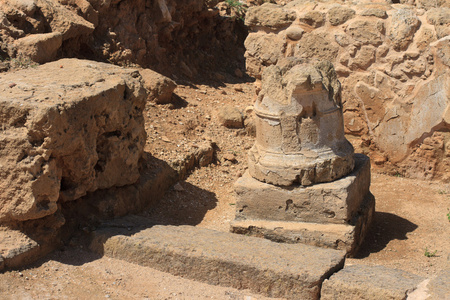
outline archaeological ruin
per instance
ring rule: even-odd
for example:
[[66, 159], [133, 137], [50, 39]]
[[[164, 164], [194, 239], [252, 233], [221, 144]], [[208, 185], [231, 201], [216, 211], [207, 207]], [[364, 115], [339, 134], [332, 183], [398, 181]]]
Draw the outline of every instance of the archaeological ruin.
[[0, 0], [0, 298], [28, 299], [45, 298], [261, 299], [450, 299], [450, 100], [450, 2], [446, 0], [221, 0]]
[[350, 255], [355, 254], [365, 235], [374, 214], [375, 202], [369, 190], [370, 182], [370, 164], [367, 156], [354, 154], [353, 148], [344, 135], [341, 93], [341, 88], [333, 67], [329, 62], [306, 63], [293, 59], [282, 60], [275, 66], [266, 67], [262, 76], [262, 88], [254, 107], [256, 122], [256, 144], [249, 150], [248, 172], [235, 183], [237, 197], [236, 218], [231, 225], [232, 232], [261, 236], [278, 242], [303, 243], [337, 249], [343, 249]]

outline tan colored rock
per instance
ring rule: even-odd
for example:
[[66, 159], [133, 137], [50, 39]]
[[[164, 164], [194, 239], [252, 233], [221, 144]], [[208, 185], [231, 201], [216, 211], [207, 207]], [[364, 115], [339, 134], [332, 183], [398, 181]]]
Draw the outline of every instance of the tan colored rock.
[[37, 8], [35, 0], [8, 0], [8, 5], [9, 5], [24, 13], [28, 16], [32, 16], [35, 12]]
[[325, 17], [324, 17], [323, 13], [316, 11], [309, 11], [299, 18], [299, 22], [300, 21], [309, 25], [315, 28], [317, 28], [323, 25], [325, 21]]
[[438, 39], [442, 38], [448, 35], [450, 35], [450, 8], [433, 8], [428, 11], [426, 16], [428, 23], [429, 23], [435, 26]]
[[321, 33], [316, 33], [312, 32], [308, 34], [304, 34], [301, 40], [296, 46], [294, 56], [303, 58], [307, 58], [325, 60], [333, 60], [337, 55], [339, 49], [332, 39], [329, 34], [323, 32]]
[[334, 26], [337, 26], [342, 24], [353, 18], [355, 15], [355, 11], [352, 9], [348, 7], [339, 5], [337, 5], [329, 9], [327, 14], [329, 22]]
[[37, 67], [0, 75], [1, 113], [2, 134], [0, 138], [0, 218], [1, 222], [23, 221], [41, 218], [55, 213], [59, 202], [78, 199], [87, 193], [100, 189], [133, 184], [139, 179], [139, 169], [138, 162], [142, 155], [146, 137], [142, 112], [145, 102], [146, 94], [137, 71], [95, 62], [72, 59], [65, 59]]
[[293, 60], [285, 60], [274, 66], [266, 68], [263, 74], [262, 84], [263, 88], [254, 107], [256, 119], [257, 138], [254, 146], [249, 152], [249, 171], [251, 176], [261, 181], [277, 185], [288, 186], [294, 183], [305, 185], [331, 181], [347, 174], [353, 169], [353, 148], [344, 136], [339, 83], [332, 65], [326, 62], [310, 65]]
[[245, 20], [245, 25], [250, 27], [257, 26], [262, 26], [267, 27], [273, 30], [279, 29], [284, 27], [288, 27], [297, 17], [296, 12], [285, 9], [281, 6], [269, 3], [262, 4], [264, 5], [250, 7], [247, 12]]
[[165, 104], [170, 103], [172, 98], [173, 92], [177, 86], [175, 82], [169, 78], [149, 69], [143, 69], [139, 71], [141, 75], [144, 82], [144, 86], [148, 92], [148, 100], [160, 104]]
[[52, 32], [60, 32], [62, 35], [63, 41], [72, 38], [80, 36], [85, 36], [93, 32], [94, 28], [95, 28], [93, 24], [89, 22], [82, 17], [73, 12], [57, 2], [49, 0], [35, 0], [36, 5], [38, 6], [42, 14], [48, 21]]
[[279, 35], [256, 32], [257, 33], [250, 33], [245, 41], [245, 46], [247, 50], [245, 54], [247, 61], [247, 71], [251, 74], [259, 74], [256, 76], [260, 77], [261, 71], [261, 62], [265, 65], [269, 65], [276, 64], [279, 59], [284, 56], [283, 53], [286, 47], [286, 42], [285, 38], [279, 36]]
[[383, 19], [387, 18], [388, 16], [386, 12], [386, 10], [379, 8], [373, 7], [369, 7], [360, 12], [360, 15], [363, 16], [372, 16]]
[[304, 31], [301, 27], [297, 26], [290, 26], [286, 31], [286, 36], [291, 40], [296, 41], [300, 40], [304, 32]]
[[226, 127], [229, 128], [242, 128], [243, 126], [243, 118], [242, 114], [239, 110], [239, 109], [234, 106], [231, 106], [227, 105], [229, 106], [224, 106], [218, 113], [218, 118], [221, 125]]
[[62, 34], [58, 32], [52, 32], [54, 33], [35, 34], [19, 39], [14, 42], [14, 46], [16, 47], [18, 53], [17, 54], [18, 57], [25, 57], [29, 58], [33, 61], [39, 63], [44, 63], [49, 62], [55, 59], [57, 55], [57, 52], [60, 48], [62, 44]]
[[370, 21], [362, 20], [355, 20], [350, 23], [346, 29], [347, 34], [349, 34], [353, 39], [362, 43], [363, 44], [371, 44], [376, 46], [382, 43], [382, 35], [379, 29], [378, 23]]
[[361, 47], [361, 49], [357, 52], [355, 56], [351, 61], [349, 65], [350, 69], [360, 69], [364, 70], [368, 68], [375, 60], [375, 49], [376, 48], [371, 45], [366, 45]]
[[390, 30], [389, 34], [389, 38], [393, 44], [394, 49], [399, 50], [406, 50], [413, 39], [415, 33], [420, 26], [420, 22], [413, 10], [409, 9], [399, 9], [392, 14]]

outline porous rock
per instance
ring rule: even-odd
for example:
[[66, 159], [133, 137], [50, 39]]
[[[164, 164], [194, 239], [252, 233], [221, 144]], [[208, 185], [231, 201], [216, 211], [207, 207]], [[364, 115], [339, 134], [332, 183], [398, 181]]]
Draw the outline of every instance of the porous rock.
[[401, 300], [406, 299], [407, 295], [415, 289], [425, 278], [400, 270], [392, 269], [382, 266], [349, 265], [333, 275], [328, 279], [324, 281], [321, 292], [321, 299], [331, 300], [332, 299], [386, 299]]
[[289, 26], [296, 18], [297, 16], [295, 12], [284, 8], [281, 6], [269, 3], [262, 4], [264, 5], [250, 7], [246, 15], [245, 21], [245, 25], [250, 26], [262, 26], [267, 27], [273, 30], [278, 29]]
[[55, 59], [58, 50], [62, 44], [62, 34], [58, 32], [54, 32], [52, 33], [34, 34], [19, 39], [14, 42], [14, 44], [17, 49], [18, 57], [28, 57], [33, 61], [39, 63], [44, 63], [49, 62]]
[[243, 116], [239, 109], [234, 106], [226, 105], [228, 106], [223, 107], [218, 113], [218, 118], [221, 125], [226, 127], [229, 128], [242, 128], [243, 126]]
[[391, 22], [391, 26], [390, 30], [389, 37], [393, 44], [394, 49], [399, 50], [404, 50], [408, 47], [411, 42], [413, 38], [415, 33], [420, 25], [420, 21], [413, 11], [409, 9], [399, 9], [393, 13]]
[[139, 71], [141, 75], [144, 82], [144, 86], [148, 92], [148, 100], [160, 104], [166, 104], [171, 102], [173, 92], [177, 86], [175, 82], [169, 78], [156, 72], [149, 69], [143, 69]]
[[138, 71], [84, 60], [65, 59], [37, 67], [0, 75], [0, 115], [3, 133], [0, 137], [0, 222], [24, 221], [41, 218], [55, 213], [58, 208], [57, 201], [66, 201], [78, 199], [87, 193], [100, 189], [133, 184], [139, 179], [139, 160], [142, 156], [146, 137], [142, 112], [145, 102], [146, 93], [141, 83]]
[[350, 19], [354, 17], [355, 13], [356, 12], [352, 9], [348, 7], [339, 5], [336, 5], [328, 11], [328, 19], [332, 26], [337, 26], [346, 22]]

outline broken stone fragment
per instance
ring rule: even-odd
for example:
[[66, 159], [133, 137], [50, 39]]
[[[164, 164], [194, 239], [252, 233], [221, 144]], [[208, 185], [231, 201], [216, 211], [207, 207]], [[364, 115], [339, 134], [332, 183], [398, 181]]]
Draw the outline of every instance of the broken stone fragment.
[[401, 9], [394, 12], [392, 16], [389, 38], [393, 44], [394, 49], [399, 50], [406, 50], [409, 45], [412, 41], [415, 33], [420, 25], [420, 21], [413, 11], [409, 9]]
[[276, 66], [267, 67], [263, 73], [262, 84], [263, 88], [255, 104], [256, 126], [257, 135], [255, 144], [249, 152], [249, 173], [255, 178], [261, 181], [277, 185], [286, 186], [296, 183], [307, 185], [323, 182], [328, 182], [340, 178], [353, 170], [353, 148], [344, 136], [343, 118], [341, 103], [340, 85], [333, 67], [330, 62], [318, 62], [314, 65], [293, 59], [285, 59]]
[[55, 59], [58, 51], [62, 44], [62, 34], [58, 32], [52, 32], [54, 33], [34, 34], [30, 35], [19, 39], [14, 42], [14, 46], [17, 50], [17, 56], [23, 58], [29, 58], [33, 61], [37, 63], [44, 63], [49, 62]]
[[249, 8], [245, 20], [245, 25], [250, 27], [257, 26], [262, 26], [267, 27], [273, 30], [280, 29], [288, 26], [295, 20], [297, 16], [295, 11], [285, 9], [281, 6], [269, 3], [266, 3], [260, 6], [254, 6]]
[[144, 86], [148, 92], [148, 100], [160, 104], [165, 104], [170, 103], [172, 98], [173, 92], [177, 86], [175, 82], [169, 78], [156, 72], [149, 69], [143, 69], [139, 71], [141, 75], [144, 82]]
[[355, 16], [355, 11], [352, 9], [348, 7], [339, 5], [336, 5], [328, 11], [328, 19], [332, 26], [337, 26], [346, 22], [351, 19]]

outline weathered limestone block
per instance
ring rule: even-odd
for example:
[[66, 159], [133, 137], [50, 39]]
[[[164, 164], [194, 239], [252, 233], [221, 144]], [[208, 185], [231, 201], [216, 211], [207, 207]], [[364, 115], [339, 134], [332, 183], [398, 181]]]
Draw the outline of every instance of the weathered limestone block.
[[315, 33], [314, 32], [303, 36], [299, 41], [295, 48], [294, 56], [297, 57], [314, 59], [327, 60], [333, 60], [337, 55], [339, 50], [337, 44], [333, 40], [328, 33], [323, 32], [319, 33]]
[[218, 119], [220, 124], [228, 128], [243, 128], [244, 124], [243, 123], [243, 116], [239, 109], [237, 107], [228, 105], [222, 108], [218, 113]]
[[339, 5], [337, 5], [333, 7], [328, 11], [328, 19], [332, 26], [337, 26], [346, 22], [355, 16], [355, 11], [352, 9], [348, 7]]
[[14, 46], [16, 47], [18, 53], [17, 54], [18, 57], [28, 57], [33, 61], [39, 63], [45, 63], [54, 60], [56, 56], [58, 50], [62, 44], [62, 34], [58, 32], [52, 32], [54, 33], [35, 34], [24, 37], [19, 39], [14, 42]]
[[280, 29], [288, 26], [295, 20], [297, 16], [295, 12], [284, 8], [281, 6], [269, 3], [266, 3], [260, 6], [254, 6], [249, 8], [245, 20], [245, 26], [262, 26], [267, 27], [273, 30]]
[[368, 299], [366, 300], [385, 299], [402, 300], [407, 298], [425, 278], [403, 271], [380, 266], [350, 265], [332, 275], [329, 279], [324, 281], [321, 292], [321, 299], [331, 300], [332, 299]]
[[340, 86], [331, 63], [320, 63], [315, 66], [304, 64], [299, 64], [293, 60], [287, 60], [284, 67], [272, 66], [265, 69], [262, 81], [262, 90], [255, 105], [257, 136], [255, 145], [249, 152], [249, 173], [255, 178], [261, 181], [277, 185], [289, 186], [294, 183], [309, 185], [316, 183], [332, 181], [349, 173], [353, 168], [353, 148], [344, 136], [340, 94]]
[[237, 199], [236, 208], [236, 218], [231, 224], [231, 231], [236, 233], [261, 237], [279, 242], [294, 243], [304, 243], [310, 245], [343, 250], [350, 256], [356, 254], [372, 221], [375, 205], [374, 198], [369, 190], [370, 182], [370, 161], [365, 155], [355, 155], [356, 165], [354, 171], [347, 176], [332, 182], [319, 184], [308, 187], [293, 186], [289, 187], [280, 187], [261, 182], [253, 178], [247, 173], [235, 183], [235, 190]]
[[319, 223], [347, 224], [355, 217], [364, 198], [369, 193], [370, 179], [370, 161], [365, 155], [355, 155], [356, 164], [355, 170], [347, 176], [334, 181], [305, 187], [301, 186], [282, 187], [262, 182], [253, 178], [246, 172], [243, 177], [239, 178], [235, 184], [235, 191], [239, 200], [236, 204], [236, 220], [255, 219], [262, 219], [276, 221], [284, 221], [293, 222], [297, 221]]
[[435, 26], [437, 37], [439, 39], [444, 37], [448, 35], [450, 35], [450, 8], [433, 8], [428, 11], [426, 16], [428, 23], [429, 23]]
[[56, 1], [44, 0], [35, 0], [36, 5], [38, 6], [40, 11], [45, 18], [49, 23], [52, 32], [60, 32], [62, 35], [63, 41], [73, 38], [81, 36], [85, 36], [93, 32], [95, 28], [94, 25]]
[[325, 19], [323, 13], [316, 11], [309, 11], [304, 14], [305, 15], [300, 16], [299, 21], [300, 21], [314, 27], [315, 28], [321, 27], [324, 23]]
[[[129, 217], [109, 223], [93, 233], [93, 240], [90, 247], [99, 254], [154, 268], [166, 272], [211, 284], [246, 289], [271, 297], [281, 297], [289, 299], [319, 299], [321, 282], [331, 274], [343, 267], [344, 253], [336, 250], [319, 248], [299, 244], [295, 245], [275, 243], [267, 240], [190, 226], [153, 226], [148, 229], [148, 220]], [[131, 235], [126, 229], [127, 223], [136, 226], [140, 219], [143, 225], [136, 234]], [[119, 226], [126, 228], [118, 232]]]
[[146, 137], [142, 112], [145, 102], [146, 92], [142, 85], [138, 71], [95, 62], [72, 59], [65, 59], [37, 67], [0, 75], [0, 116], [1, 124], [0, 147], [0, 222], [22, 221], [41, 218], [53, 214], [57, 209], [57, 201], [75, 200], [89, 192], [101, 189], [132, 184], [139, 179], [139, 160], [142, 156]]
[[283, 53], [286, 47], [286, 39], [272, 33], [270, 34], [260, 33], [258, 32], [254, 33], [250, 32], [245, 42], [245, 46], [247, 50], [245, 54], [246, 60], [247, 70], [251, 70], [251, 74], [259, 74], [255, 76], [261, 77], [261, 64], [269, 65], [276, 64], [279, 59], [283, 57]]
[[394, 49], [399, 50], [405, 50], [409, 45], [413, 39], [415, 33], [420, 25], [420, 21], [413, 11], [409, 9], [399, 9], [393, 13], [391, 23], [389, 37], [393, 45]]
[[349, 34], [353, 39], [362, 43], [363, 44], [370, 44], [375, 46], [379, 45], [383, 42], [382, 35], [380, 31], [380, 25], [381, 23], [363, 20], [355, 20], [351, 21], [346, 29], [347, 34]]
[[165, 104], [170, 103], [172, 98], [173, 92], [177, 86], [175, 82], [169, 78], [149, 69], [143, 69], [139, 71], [141, 75], [144, 82], [144, 86], [148, 91], [148, 100], [160, 104]]

